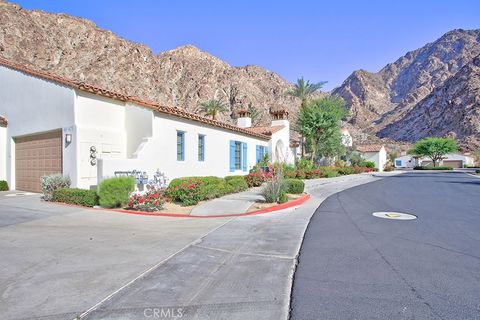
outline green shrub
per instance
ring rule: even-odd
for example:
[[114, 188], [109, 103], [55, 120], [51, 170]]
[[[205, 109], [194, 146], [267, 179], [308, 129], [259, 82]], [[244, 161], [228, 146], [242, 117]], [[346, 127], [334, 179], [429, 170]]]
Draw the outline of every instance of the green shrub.
[[285, 192], [281, 192], [279, 197], [278, 202], [279, 204], [286, 203], [288, 201], [288, 197], [286, 193]]
[[238, 192], [246, 190], [248, 187], [244, 176], [231, 176], [224, 179], [217, 177], [192, 177], [178, 178], [173, 180], [165, 191], [165, 195], [174, 201], [179, 203], [184, 206], [196, 205], [200, 201], [207, 200], [220, 197], [226, 194]]
[[244, 177], [242, 176], [227, 176], [229, 177], [225, 177], [225, 180], [226, 184], [232, 188], [232, 192], [235, 193], [247, 190], [248, 189], [248, 185]]
[[476, 169], [475, 172], [478, 174], [480, 174], [480, 169]]
[[296, 165], [296, 169], [303, 170], [311, 170], [315, 169], [315, 165], [314, 162], [305, 158], [301, 158], [297, 160]]
[[453, 168], [452, 167], [442, 166], [432, 167], [434, 166], [416, 166], [415, 165], [414, 170], [453, 170]]
[[51, 201], [59, 202], [84, 206], [88, 207], [92, 207], [99, 204], [99, 200], [98, 196], [95, 190], [89, 190], [73, 188], [72, 189], [66, 188], [62, 188], [54, 190], [52, 196]]
[[55, 175], [42, 176], [41, 179], [41, 188], [44, 195], [44, 200], [49, 201], [51, 200], [53, 193], [54, 190], [62, 188], [69, 188], [71, 184], [71, 181], [69, 176], [64, 176], [61, 174], [53, 174]]
[[302, 180], [296, 179], [284, 179], [284, 181], [286, 193], [293, 194], [300, 194], [304, 192], [305, 184]]
[[8, 191], [9, 189], [9, 187], [7, 181], [3, 180], [0, 180], [0, 191]]
[[323, 177], [328, 178], [336, 177], [340, 175], [336, 168], [332, 167], [320, 167], [320, 169], [322, 173]]
[[375, 162], [371, 161], [365, 161], [360, 165], [367, 168], [372, 168], [372, 169], [376, 167], [376, 166]]
[[343, 175], [347, 175], [354, 174], [355, 172], [355, 168], [353, 167], [340, 167], [336, 169], [338, 173], [338, 174]]
[[124, 207], [128, 203], [130, 195], [135, 189], [135, 179], [132, 177], [113, 177], [115, 178], [104, 179], [100, 184], [98, 188], [99, 202], [101, 206], [107, 208], [111, 208]]

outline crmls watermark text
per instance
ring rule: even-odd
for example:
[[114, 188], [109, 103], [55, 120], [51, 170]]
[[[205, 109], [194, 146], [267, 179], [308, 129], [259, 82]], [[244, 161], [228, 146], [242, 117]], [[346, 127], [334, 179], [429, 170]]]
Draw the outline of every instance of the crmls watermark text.
[[182, 318], [183, 314], [183, 309], [181, 308], [146, 308], [143, 313], [145, 318], [154, 319], [178, 319]]

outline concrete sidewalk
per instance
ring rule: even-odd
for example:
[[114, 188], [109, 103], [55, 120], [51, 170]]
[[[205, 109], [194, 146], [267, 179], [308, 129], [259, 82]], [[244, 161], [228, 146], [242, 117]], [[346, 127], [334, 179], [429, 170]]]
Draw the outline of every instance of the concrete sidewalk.
[[183, 319], [270, 319], [275, 320], [288, 318], [292, 279], [296, 264], [296, 258], [303, 240], [303, 236], [311, 217], [322, 201], [332, 194], [356, 186], [381, 179], [372, 175], [356, 175], [342, 177], [307, 181], [307, 191], [312, 194], [312, 199], [299, 208], [293, 208], [265, 215], [234, 218], [206, 236], [196, 241], [128, 286], [124, 288], [96, 306], [85, 315], [85, 319], [140, 319], [153, 310], [181, 311]]
[[261, 194], [261, 186], [256, 188], [252, 188], [247, 191], [228, 195], [208, 201], [194, 208], [191, 213], [192, 216], [210, 216], [222, 214], [238, 214], [247, 212], [251, 205], [259, 201], [265, 200]]

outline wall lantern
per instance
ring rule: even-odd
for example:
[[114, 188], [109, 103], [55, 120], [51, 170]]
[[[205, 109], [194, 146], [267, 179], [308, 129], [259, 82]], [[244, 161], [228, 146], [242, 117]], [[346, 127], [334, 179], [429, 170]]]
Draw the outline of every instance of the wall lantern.
[[65, 142], [66, 144], [70, 144], [72, 141], [72, 134], [69, 133], [65, 135]]

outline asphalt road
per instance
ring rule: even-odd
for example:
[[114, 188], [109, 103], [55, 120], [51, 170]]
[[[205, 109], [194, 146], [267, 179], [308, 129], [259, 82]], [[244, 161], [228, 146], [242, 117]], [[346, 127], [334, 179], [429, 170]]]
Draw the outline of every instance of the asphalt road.
[[[317, 210], [310, 223], [301, 249], [292, 292], [291, 319], [480, 319], [480, 179], [461, 173], [430, 173], [422, 172], [399, 175], [337, 193], [326, 200]], [[417, 215], [419, 219], [408, 221], [397, 221], [372, 217], [373, 211], [398, 211]]]

